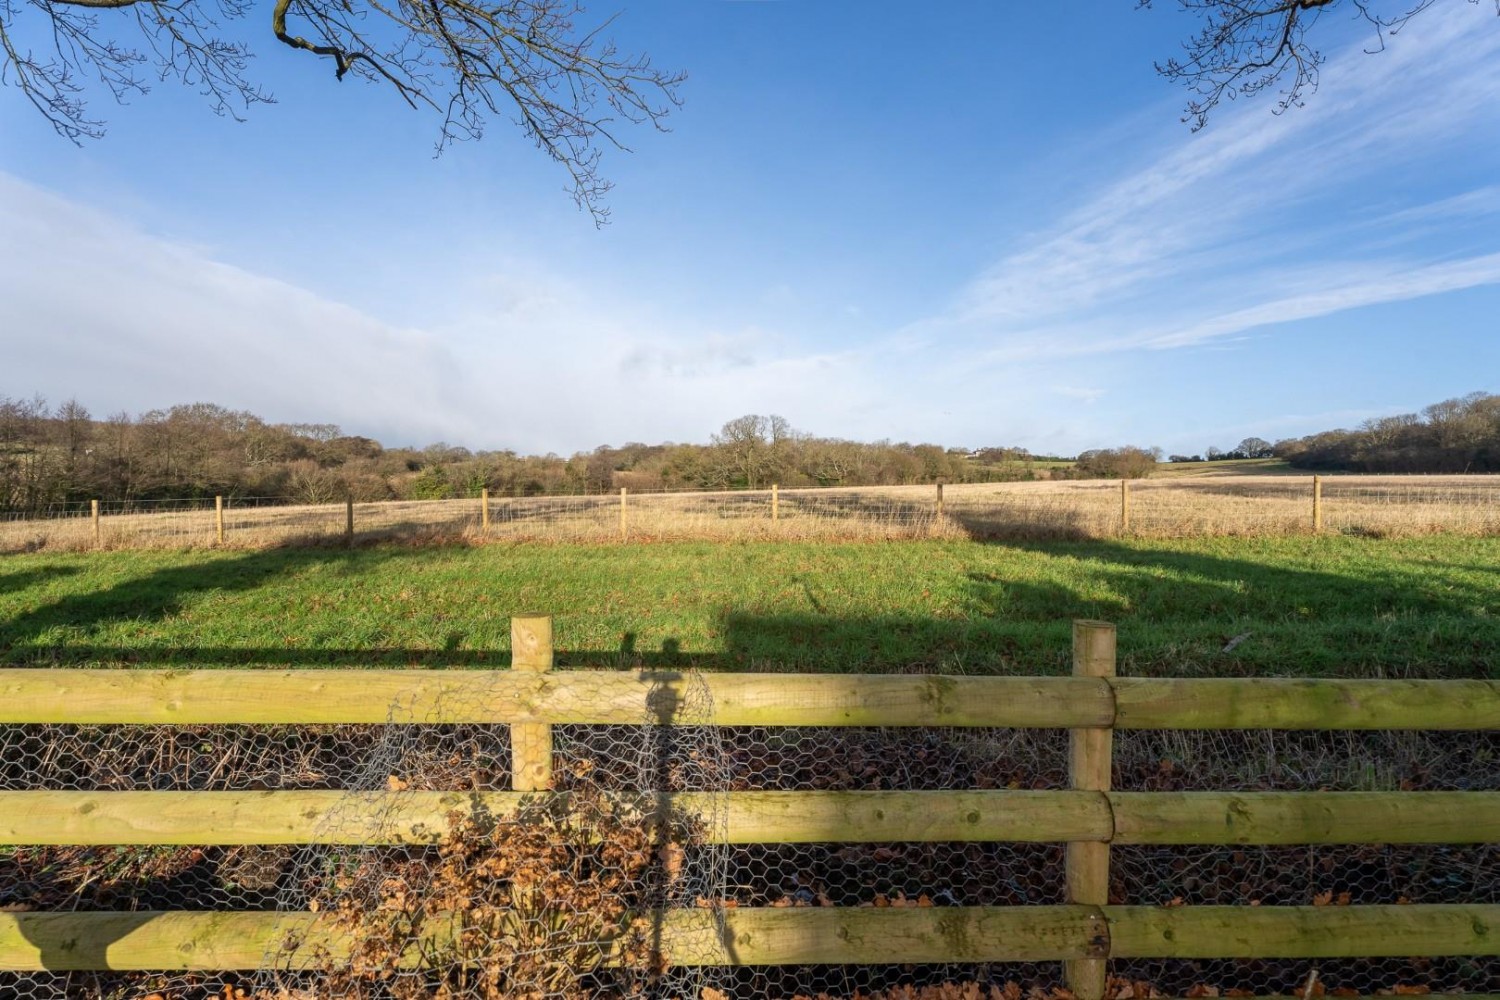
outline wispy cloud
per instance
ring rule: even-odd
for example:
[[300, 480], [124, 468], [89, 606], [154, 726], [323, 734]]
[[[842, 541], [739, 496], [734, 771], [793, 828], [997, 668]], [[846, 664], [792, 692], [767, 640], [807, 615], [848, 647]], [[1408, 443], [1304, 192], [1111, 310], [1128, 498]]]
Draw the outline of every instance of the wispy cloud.
[[1251, 307], [1214, 316], [1184, 328], [1144, 339], [1142, 346], [1160, 349], [1192, 345], [1266, 325], [1320, 316], [1355, 308], [1500, 283], [1500, 253], [1447, 263], [1399, 270], [1372, 267], [1369, 275], [1361, 280], [1332, 285], [1320, 291], [1266, 301]]
[[1059, 386], [1054, 388], [1053, 392], [1060, 396], [1089, 403], [1096, 401], [1106, 394], [1105, 389], [1071, 386]]
[[[1274, 117], [1263, 100], [1227, 110], [1204, 135], [1180, 135], [1152, 159], [1082, 197], [1051, 229], [1032, 236], [973, 278], [945, 312], [909, 330], [954, 344], [965, 341], [990, 363], [1198, 345], [1274, 323], [1500, 282], [1500, 230], [1471, 226], [1476, 215], [1500, 211], [1500, 193], [1493, 186], [1425, 200], [1430, 180], [1449, 166], [1426, 158], [1460, 138], [1483, 143], [1500, 131], [1500, 34], [1492, 12], [1458, 5], [1432, 11], [1381, 54], [1368, 54], [1357, 44], [1330, 61], [1323, 88], [1304, 108]], [[1382, 190], [1392, 177], [1402, 178], [1400, 190]], [[1462, 227], [1465, 240], [1444, 238]]]

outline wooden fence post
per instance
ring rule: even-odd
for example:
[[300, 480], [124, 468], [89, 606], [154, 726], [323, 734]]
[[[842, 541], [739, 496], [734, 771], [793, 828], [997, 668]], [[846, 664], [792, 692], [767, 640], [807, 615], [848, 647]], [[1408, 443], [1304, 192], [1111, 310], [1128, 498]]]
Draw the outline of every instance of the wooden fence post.
[[352, 496], [346, 499], [345, 541], [348, 547], [352, 548], [354, 544], [354, 503]]
[[1122, 534], [1128, 534], [1131, 529], [1131, 514], [1129, 480], [1121, 479], [1121, 528]]
[[1314, 474], [1313, 481], [1313, 533], [1321, 533], [1323, 526], [1322, 493], [1321, 477]]
[[[548, 723], [513, 723], [510, 728], [512, 751], [512, 788], [518, 791], [535, 791], [549, 789], [552, 785], [552, 731]], [[554, 664], [553, 621], [551, 615], [534, 614], [512, 617], [511, 624], [512, 670], [541, 673], [551, 670]]]
[[773, 484], [771, 488], [771, 519], [774, 523], [779, 520], [779, 485]]
[[[1066, 845], [1065, 871], [1068, 903], [1101, 906], [1108, 904], [1110, 845], [1106, 842], [1073, 842]], [[1108, 728], [1070, 729], [1069, 765], [1071, 789], [1106, 793], [1111, 785], [1112, 755], [1112, 729]], [[1075, 620], [1073, 624], [1073, 675], [1081, 677], [1114, 677], [1116, 670], [1116, 628], [1114, 624], [1099, 621]], [[1099, 1000], [1104, 996], [1107, 974], [1107, 960], [1099, 958], [1069, 960], [1065, 966], [1065, 982], [1079, 1000]]]
[[625, 487], [620, 487], [619, 527], [620, 539], [624, 542], [627, 538], [627, 495], [628, 489]]
[[225, 540], [224, 504], [222, 495], [216, 495], [215, 500], [215, 512], [216, 540], [219, 545], [223, 545]]
[[944, 485], [941, 481], [936, 484], [936, 515], [940, 520], [944, 514]]
[[100, 502], [96, 499], [90, 500], [91, 508], [92, 532], [93, 543], [96, 548], [100, 546], [102, 540], [100, 516]]
[[482, 488], [481, 495], [481, 521], [482, 530], [487, 533], [490, 527], [490, 496], [488, 488]]

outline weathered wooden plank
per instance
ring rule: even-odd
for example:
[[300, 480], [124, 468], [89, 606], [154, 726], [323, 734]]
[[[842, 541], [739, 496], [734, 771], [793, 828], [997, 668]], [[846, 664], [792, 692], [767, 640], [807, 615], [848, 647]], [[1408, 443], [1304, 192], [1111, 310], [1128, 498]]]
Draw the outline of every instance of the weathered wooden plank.
[[[661, 917], [660, 942], [666, 961], [676, 965], [869, 964], [1053, 960], [1103, 954], [1108, 941], [1104, 919], [1096, 907], [1038, 906], [1005, 908], [761, 908], [666, 911]], [[290, 965], [305, 964], [317, 948], [336, 958], [347, 953], [348, 937], [336, 930], [328, 914], [256, 912], [176, 912], [70, 913], [0, 913], [0, 970], [17, 971], [116, 969], [121, 970], [245, 970], [260, 967], [273, 955]], [[304, 942], [299, 949], [287, 948], [287, 941]]]
[[1478, 730], [1500, 728], [1500, 681], [1460, 680], [1204, 679], [1120, 678], [1113, 680], [1117, 703], [1116, 729], [1278, 729], [1293, 730], [1375, 729]]
[[909, 963], [1061, 960], [1106, 954], [1108, 943], [1106, 924], [1097, 907], [1065, 906], [942, 908], [772, 908], [668, 911], [664, 925], [664, 954], [669, 963], [680, 965], [904, 964]]
[[721, 821], [723, 839], [728, 843], [907, 842], [1028, 842], [1105, 841], [1113, 827], [1105, 797], [1084, 791], [736, 792], [721, 796], [672, 796], [684, 808]]
[[38, 791], [0, 792], [0, 844], [91, 845], [384, 844], [437, 842], [448, 830], [450, 813], [468, 814], [476, 808], [499, 817], [513, 814], [522, 797], [520, 793], [396, 792], [357, 792], [330, 790], [291, 791]]
[[1181, 907], [1115, 906], [1104, 909], [1110, 924], [1111, 956], [1119, 958], [1279, 958], [1493, 956], [1500, 955], [1500, 905], [1432, 905], [1258, 907], [1214, 906]]
[[[620, 796], [621, 809], [701, 816], [709, 839], [724, 843], [897, 842], [1107, 842], [1127, 844], [1233, 844], [1488, 843], [1500, 841], [1500, 792], [1425, 792], [1107, 793], [1074, 791], [984, 791], [784, 792], [682, 793], [659, 796]], [[0, 844], [389, 844], [431, 842], [447, 831], [451, 813], [510, 816], [527, 796], [516, 792], [358, 792], [307, 790], [203, 792], [153, 791], [0, 791]]]
[[285, 944], [293, 938], [301, 942], [307, 956], [323, 951], [335, 955], [347, 954], [349, 944], [330, 919], [303, 912], [135, 912], [41, 913], [0, 913], [0, 971], [149, 970], [247, 970], [263, 966], [270, 957], [285, 953], [295, 962]]
[[805, 726], [935, 726], [1064, 728], [1109, 725], [1113, 716], [1113, 697], [1104, 679], [1088, 678], [961, 677], [934, 675], [685, 674], [674, 672], [559, 671], [538, 675], [519, 671], [415, 670], [100, 670], [0, 668], [0, 723], [157, 724], [464, 722], [476, 723], [629, 724], [659, 722]]
[[[40, 791], [0, 792], [0, 843], [104, 845], [147, 844], [389, 844], [434, 842], [449, 829], [451, 813], [511, 817], [522, 802], [537, 796], [513, 792], [357, 792], [307, 790], [204, 792], [154, 791]], [[995, 791], [686, 793], [658, 796], [619, 796], [620, 808], [646, 815], [659, 811], [702, 818], [706, 839], [729, 843], [1020, 841], [1029, 842], [1103, 841], [1111, 835], [1110, 809], [1103, 796], [1089, 792]]]
[[926, 675], [701, 674], [691, 680], [707, 692], [688, 708], [686, 675], [670, 672], [561, 671], [542, 676], [506, 671], [354, 670], [93, 670], [0, 668], [0, 723], [155, 724], [461, 722], [581, 723], [706, 722], [728, 725], [929, 725], [1075, 728], [1107, 725], [1115, 718], [1117, 728], [1448, 729], [1500, 729], [1500, 682], [1356, 680], [958, 677]]
[[1460, 844], [1500, 842], [1500, 792], [1240, 792], [1110, 793], [1117, 844]]
[[[553, 787], [553, 736], [550, 724], [525, 722], [512, 724], [510, 731], [512, 759], [512, 787], [519, 791], [535, 791]], [[551, 615], [538, 615], [513, 616], [511, 625], [512, 670], [542, 674], [550, 672], [554, 665], [553, 622]]]
[[[1110, 847], [1108, 842], [1072, 840], [1066, 846], [1065, 866], [1066, 902], [1075, 904], [1102, 905], [1108, 902]], [[1111, 785], [1113, 730], [1105, 728], [1072, 729], [1069, 734], [1069, 774], [1071, 789], [1099, 793], [1107, 792]], [[1076, 619], [1072, 627], [1073, 674], [1081, 677], [1110, 678], [1116, 674], [1116, 628], [1112, 623]], [[1070, 960], [1065, 967], [1065, 982], [1079, 1000], [1102, 1000], [1107, 984], [1106, 962], [1101, 957]], [[1125, 531], [1129, 528], [1127, 483], [1122, 479], [1122, 496]]]
[[[667, 911], [661, 918], [661, 943], [668, 962], [680, 965], [869, 964], [1075, 959], [1080, 957], [1281, 958], [1500, 955], [1500, 905], [1411, 905], [1336, 907], [1235, 907], [1049, 906], [998, 908], [806, 908]], [[131, 970], [207, 969], [225, 971], [256, 968], [276, 954], [294, 965], [319, 947], [337, 958], [348, 944], [325, 914], [260, 912], [0, 913], [0, 971], [112, 969]], [[292, 940], [303, 942], [299, 950], [286, 946]]]

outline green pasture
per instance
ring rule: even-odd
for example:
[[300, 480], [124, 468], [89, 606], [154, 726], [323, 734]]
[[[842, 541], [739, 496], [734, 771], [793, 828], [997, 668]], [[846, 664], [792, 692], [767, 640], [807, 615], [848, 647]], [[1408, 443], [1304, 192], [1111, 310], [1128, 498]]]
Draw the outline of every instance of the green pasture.
[[616, 666], [698, 664], [711, 669], [1053, 673], [1067, 670], [1070, 618], [1102, 618], [1118, 623], [1124, 674], [1500, 677], [1500, 539], [1437, 537], [1392, 540], [1328, 537], [1004, 544], [967, 542], [519, 545], [286, 549], [254, 552], [116, 552], [0, 558], [0, 664], [503, 666], [508, 660], [508, 617], [519, 612], [552, 612], [562, 663]]

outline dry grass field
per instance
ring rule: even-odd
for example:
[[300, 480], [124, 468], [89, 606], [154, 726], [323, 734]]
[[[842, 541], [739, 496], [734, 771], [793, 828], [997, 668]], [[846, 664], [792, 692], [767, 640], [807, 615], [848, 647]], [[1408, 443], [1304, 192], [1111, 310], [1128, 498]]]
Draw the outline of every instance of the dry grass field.
[[[946, 486], [940, 512], [934, 486], [675, 493], [555, 497], [491, 498], [487, 528], [480, 499], [354, 504], [355, 541], [461, 539], [476, 541], [561, 541], [726, 539], [1059, 538], [1245, 536], [1309, 533], [1314, 527], [1313, 477], [1258, 473], [1169, 476], [1128, 483], [1128, 502], [1118, 481], [1085, 480]], [[1482, 476], [1333, 476], [1322, 478], [1322, 531], [1378, 537], [1445, 532], [1475, 535], [1500, 534], [1500, 478]], [[219, 545], [218, 519], [211, 501], [124, 508], [103, 504], [97, 526], [86, 507], [51, 517], [0, 522], [0, 552], [85, 550], [91, 548], [193, 548]], [[237, 549], [340, 542], [347, 539], [347, 510], [343, 504], [242, 506], [231, 499], [223, 512], [223, 545]]]

